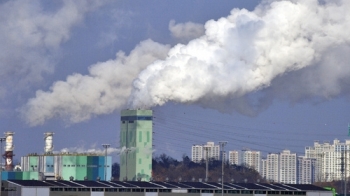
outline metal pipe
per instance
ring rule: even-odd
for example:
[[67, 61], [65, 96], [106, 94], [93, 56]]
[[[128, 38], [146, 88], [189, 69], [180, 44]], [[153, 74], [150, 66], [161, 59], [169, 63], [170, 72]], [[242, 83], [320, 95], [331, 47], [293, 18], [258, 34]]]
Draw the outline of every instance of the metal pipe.
[[106, 178], [107, 172], [107, 150], [110, 146], [110, 144], [102, 144], [102, 145], [105, 149], [105, 156], [104, 171], [104, 176], [105, 182], [107, 180], [107, 176]]
[[224, 190], [224, 147], [227, 143], [227, 141], [221, 141], [219, 142], [220, 146], [222, 146], [221, 156], [222, 162], [222, 181], [221, 179], [222, 185], [222, 191], [221, 195], [223, 196]]
[[208, 181], [208, 164], [209, 160], [208, 147], [204, 147], [206, 151], [206, 181]]

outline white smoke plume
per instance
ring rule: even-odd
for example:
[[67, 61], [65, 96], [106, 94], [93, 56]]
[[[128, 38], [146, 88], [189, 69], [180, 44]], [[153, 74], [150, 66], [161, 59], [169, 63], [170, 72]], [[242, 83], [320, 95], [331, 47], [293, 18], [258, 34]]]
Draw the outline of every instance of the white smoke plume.
[[92, 115], [108, 114], [121, 107], [125, 107], [127, 99], [130, 95], [132, 86], [132, 82], [143, 69], [148, 65], [158, 59], [164, 59], [170, 47], [156, 43], [150, 40], [147, 40], [142, 42], [132, 50], [128, 56], [122, 52], [118, 52], [115, 59], [93, 65], [89, 69], [89, 75], [74, 74], [67, 77], [67, 81], [58, 81], [52, 85], [49, 92], [45, 92], [40, 90], [36, 92], [36, 97], [29, 100], [25, 106], [20, 110], [23, 116], [31, 126], [43, 124], [48, 119], [55, 117], [60, 117], [66, 119], [70, 122], [75, 123], [90, 119]]
[[43, 75], [53, 73], [56, 59], [60, 54], [59, 50], [61, 45], [69, 39], [71, 34], [71, 29], [82, 21], [87, 13], [98, 8], [103, 4], [102, 1], [84, 1], [80, 0], [74, 1], [63, 1], [59, 3], [60, 5], [57, 10], [45, 10], [42, 2], [38, 0], [13, 0], [0, 2], [0, 66], [1, 74], [0, 99], [17, 90], [26, 90], [31, 86], [36, 86], [42, 81]]
[[[120, 150], [119, 148], [119, 153], [122, 154], [124, 154], [132, 152], [138, 149], [135, 147], [126, 148], [124, 145]], [[153, 151], [154, 152], [156, 151], [151, 148], [141, 148], [143, 149], [139, 149], [141, 153], [148, 155], [152, 155]]]
[[190, 22], [184, 23], [180, 23], [176, 24], [175, 20], [171, 20], [169, 23], [169, 29], [170, 31], [172, 36], [180, 40], [181, 41], [187, 42], [188, 41], [199, 37], [203, 35], [204, 35], [205, 32], [204, 25], [196, 23]]
[[192, 103], [226, 112], [236, 111], [249, 115], [253, 115], [267, 107], [276, 98], [285, 99], [289, 101], [301, 101], [309, 99], [330, 99], [337, 96], [349, 94], [350, 74], [350, 54], [350, 37], [348, 31], [350, 27], [350, 1], [344, 0], [291, 0], [289, 1], [264, 1], [253, 11], [242, 9], [233, 9], [228, 17], [208, 21], [205, 25], [205, 35], [190, 41], [187, 45], [179, 44], [171, 48], [149, 41], [143, 42], [132, 51], [129, 56], [119, 52], [116, 59], [94, 65], [90, 69], [90, 75], [85, 76], [78, 74], [69, 76], [66, 81], [56, 82], [51, 88], [49, 92], [37, 91], [35, 98], [30, 99], [22, 111], [27, 122], [33, 125], [43, 124], [45, 120], [58, 116], [67, 119], [72, 122], [79, 122], [91, 118], [91, 116], [110, 113], [124, 106], [127, 98], [130, 108], [142, 108], [165, 104], [170, 101], [190, 104]]
[[[77, 153], [81, 154], [83, 153], [88, 154], [105, 155], [106, 151], [106, 149], [102, 148], [101, 149], [93, 147], [89, 148], [81, 147], [73, 147], [69, 148], [64, 148], [62, 149], [58, 152], [54, 152], [55, 154], [62, 153], [72, 154]], [[121, 153], [121, 149], [110, 147], [111, 148], [107, 148], [107, 155], [115, 154], [119, 154]]]
[[[131, 107], [136, 108], [148, 106], [162, 105], [169, 101], [184, 103], [195, 103], [222, 111], [229, 111], [236, 110], [249, 115], [253, 115], [255, 110], [247, 109], [245, 106], [258, 107], [257, 111], [270, 102], [275, 96], [296, 101], [312, 97], [317, 97], [321, 99], [328, 99], [349, 91], [349, 85], [343, 85], [344, 80], [349, 84], [350, 69], [349, 64], [350, 37], [348, 31], [350, 27], [350, 1], [342, 0], [327, 0], [323, 1], [311, 0], [293, 0], [289, 1], [266, 1], [261, 4], [252, 12], [242, 9], [233, 9], [228, 17], [209, 21], [205, 25], [206, 32], [204, 36], [190, 41], [187, 45], [179, 44], [172, 48], [165, 60], [154, 62], [141, 72], [133, 84], [134, 88], [129, 101]], [[249, 99], [249, 94], [261, 91], [262, 97], [252, 102]], [[290, 98], [283, 95], [292, 95]], [[296, 80], [296, 83], [288, 83]]]

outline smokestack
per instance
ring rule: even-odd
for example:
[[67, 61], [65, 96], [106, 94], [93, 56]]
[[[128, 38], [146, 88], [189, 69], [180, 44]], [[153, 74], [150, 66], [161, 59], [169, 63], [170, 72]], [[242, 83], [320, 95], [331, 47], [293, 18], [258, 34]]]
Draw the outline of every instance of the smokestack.
[[48, 132], [44, 133], [45, 146], [44, 148], [45, 154], [52, 154], [53, 150], [53, 134], [55, 133], [51, 132]]
[[14, 132], [5, 132], [6, 143], [5, 150], [5, 155], [4, 153], [3, 158], [6, 160], [5, 165], [5, 170], [8, 171], [12, 171], [13, 169], [13, 155], [14, 157], [13, 150], [14, 150], [13, 139]]

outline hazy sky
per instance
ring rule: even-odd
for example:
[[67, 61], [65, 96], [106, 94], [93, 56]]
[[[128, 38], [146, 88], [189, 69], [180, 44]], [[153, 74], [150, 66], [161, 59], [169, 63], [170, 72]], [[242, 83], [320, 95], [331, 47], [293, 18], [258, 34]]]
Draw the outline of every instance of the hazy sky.
[[154, 116], [154, 154], [165, 153], [179, 160], [183, 154], [190, 155], [192, 144], [203, 144], [209, 141], [229, 141], [226, 150], [239, 150], [246, 148], [261, 150], [264, 154], [289, 149], [301, 155], [305, 152], [303, 147], [313, 145], [314, 140], [331, 141], [337, 138], [343, 141], [348, 137], [350, 77], [350, 37], [348, 31], [350, 27], [350, 2], [345, 0], [318, 0], [264, 1], [245, 0], [231, 1], [159, 1], [63, 1], [13, 0], [0, 2], [0, 67], [1, 71], [0, 102], [0, 122], [3, 132], [14, 130], [15, 160], [29, 153], [42, 153], [44, 147], [43, 132], [55, 132], [53, 143], [55, 150], [85, 151], [102, 150], [101, 144], [108, 143], [114, 148], [112, 155], [117, 158], [119, 143], [120, 110], [128, 108], [153, 108]]

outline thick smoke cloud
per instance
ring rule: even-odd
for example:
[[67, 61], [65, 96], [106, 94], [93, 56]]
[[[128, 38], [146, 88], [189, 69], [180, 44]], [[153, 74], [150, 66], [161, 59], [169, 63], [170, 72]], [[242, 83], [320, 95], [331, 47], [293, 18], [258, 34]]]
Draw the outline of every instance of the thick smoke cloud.
[[[328, 99], [350, 90], [348, 85], [342, 85], [343, 80], [349, 82], [349, 74], [348, 55], [350, 38], [347, 33], [350, 25], [349, 1], [340, 1], [296, 0], [292, 1], [283, 1], [265, 2], [260, 5], [252, 12], [245, 10], [234, 9], [228, 17], [209, 21], [205, 25], [206, 32], [204, 36], [191, 41], [186, 45], [178, 44], [170, 50], [168, 56], [165, 60], [155, 62], [142, 71], [134, 83], [133, 93], [129, 100], [130, 106], [134, 108], [162, 105], [169, 101], [184, 103], [195, 103], [222, 111], [230, 111], [234, 110], [251, 115], [270, 104], [272, 99], [279, 97], [295, 101], [317, 97], [321, 99]], [[250, 100], [250, 94], [260, 92], [256, 99]], [[296, 83], [287, 83], [296, 80]]]
[[38, 0], [14, 0], [12, 1], [6, 1], [0, 4], [0, 64], [1, 76], [0, 97], [5, 98], [8, 93], [12, 93], [17, 90], [22, 91], [28, 89], [29, 86], [35, 86], [43, 80], [43, 75], [53, 73], [56, 58], [59, 54], [59, 49], [62, 43], [66, 42], [70, 37], [71, 29], [82, 21], [87, 12], [95, 10], [103, 4], [98, 1], [63, 1], [57, 10], [45, 10], [42, 5], [42, 2]]
[[36, 97], [29, 100], [25, 107], [22, 108], [21, 113], [30, 125], [36, 125], [43, 124], [45, 120], [50, 119], [56, 116], [65, 119], [69, 122], [75, 123], [90, 119], [92, 115], [108, 114], [121, 107], [125, 107], [127, 99], [130, 95], [132, 86], [132, 82], [143, 69], [148, 65], [158, 59], [164, 59], [170, 47], [156, 43], [150, 40], [147, 40], [142, 42], [130, 52], [128, 56], [122, 52], [118, 52], [115, 59], [93, 65], [89, 69], [89, 75], [76, 74], [68, 76], [66, 81], [58, 81], [52, 85], [49, 92], [45, 92], [40, 90], [36, 92]]
[[[350, 2], [345, 0], [293, 0], [289, 1], [265, 1], [253, 11], [242, 9], [233, 9], [228, 17], [208, 21], [205, 25], [205, 34], [185, 44], [179, 44], [171, 48], [149, 41], [143, 42], [132, 51], [129, 56], [119, 52], [116, 59], [94, 65], [90, 69], [90, 75], [85, 76], [78, 74], [69, 76], [66, 81], [60, 81], [55, 83], [48, 92], [38, 91], [35, 98], [32, 98], [21, 111], [28, 123], [35, 125], [43, 124], [45, 120], [58, 116], [65, 118], [72, 122], [79, 122], [91, 118], [91, 116], [110, 113], [125, 106], [127, 99], [130, 108], [147, 108], [158, 105], [162, 105], [170, 101], [189, 104], [198, 104], [204, 107], [212, 108], [225, 112], [237, 111], [247, 115], [254, 115], [267, 107], [277, 98], [295, 102], [307, 100], [323, 100], [342, 95], [349, 95], [350, 78], [349, 55], [350, 50], [348, 29], [350, 29]], [[176, 25], [170, 24], [174, 33]]]
[[172, 36], [181, 41], [186, 42], [193, 39], [197, 38], [203, 35], [204, 35], [205, 31], [204, 26], [201, 24], [190, 22], [184, 23], [180, 23], [176, 24], [174, 20], [171, 20], [169, 23], [169, 29], [170, 31]]

